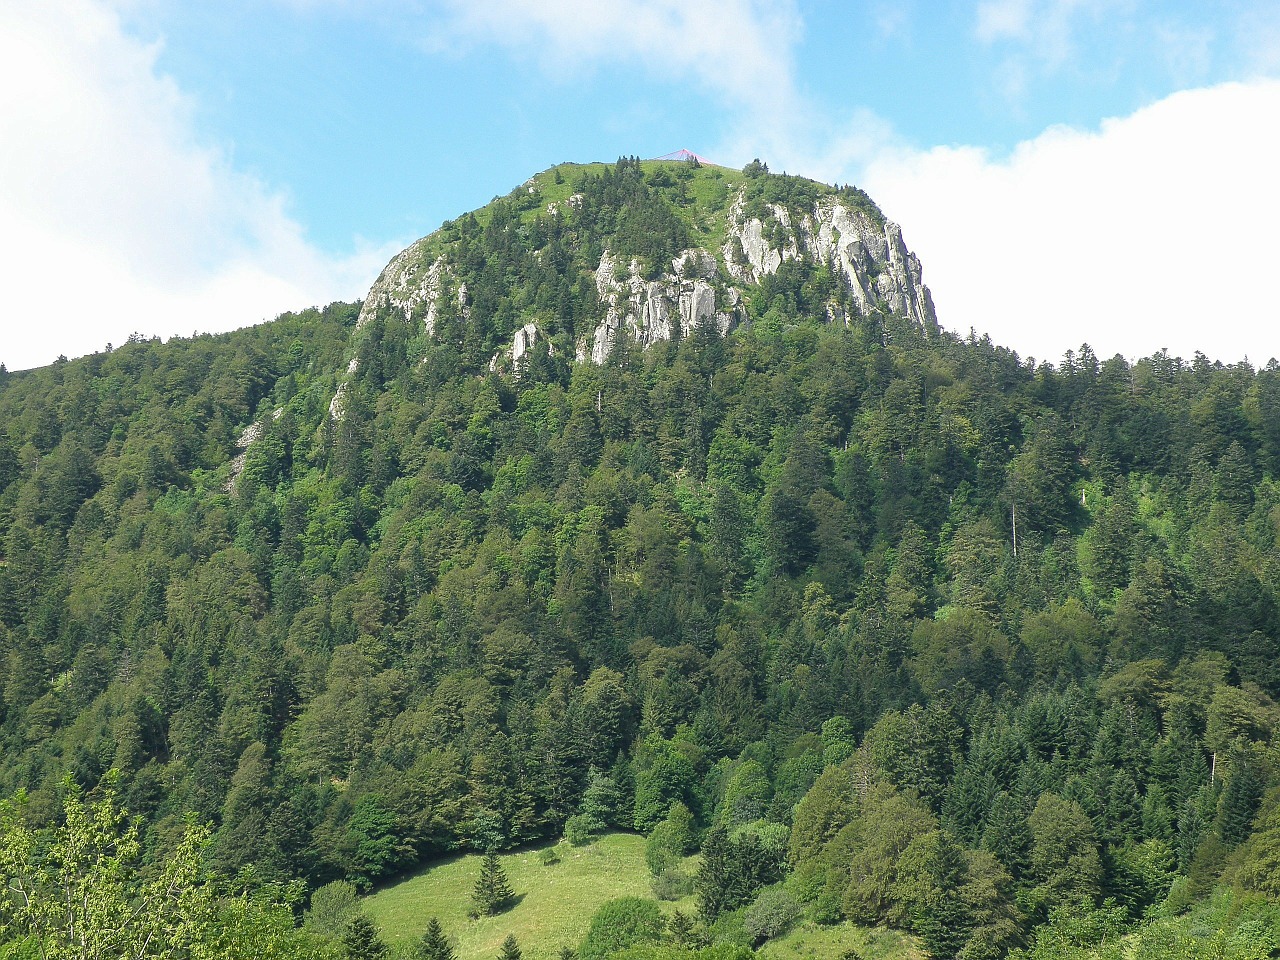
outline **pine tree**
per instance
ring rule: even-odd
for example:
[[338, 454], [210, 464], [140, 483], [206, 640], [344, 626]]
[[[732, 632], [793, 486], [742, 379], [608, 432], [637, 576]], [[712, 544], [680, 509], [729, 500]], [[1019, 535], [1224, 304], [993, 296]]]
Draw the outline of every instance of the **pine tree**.
[[522, 960], [522, 952], [514, 935], [508, 934], [502, 945], [498, 960]]
[[1217, 829], [1224, 843], [1231, 847], [1247, 840], [1263, 794], [1263, 783], [1245, 751], [1232, 751], [1229, 763], [1229, 779], [1219, 805]]
[[389, 955], [389, 948], [381, 938], [375, 926], [369, 918], [363, 914], [356, 914], [348, 923], [342, 938], [343, 945], [350, 960], [385, 960]]
[[443, 931], [440, 921], [436, 917], [432, 917], [428, 922], [426, 929], [417, 946], [415, 956], [416, 960], [455, 960], [455, 954]]
[[702, 848], [702, 858], [695, 881], [695, 888], [699, 910], [708, 921], [714, 920], [723, 910], [731, 908], [729, 904], [734, 871], [733, 854], [727, 834], [723, 827], [716, 826], [708, 833]]
[[691, 917], [677, 909], [668, 920], [668, 933], [670, 940], [678, 946], [685, 948], [694, 948], [702, 945], [699, 941], [698, 932]]
[[483, 859], [479, 876], [472, 893], [473, 914], [477, 916], [497, 914], [509, 903], [513, 895], [509, 882], [496, 854], [490, 851]]

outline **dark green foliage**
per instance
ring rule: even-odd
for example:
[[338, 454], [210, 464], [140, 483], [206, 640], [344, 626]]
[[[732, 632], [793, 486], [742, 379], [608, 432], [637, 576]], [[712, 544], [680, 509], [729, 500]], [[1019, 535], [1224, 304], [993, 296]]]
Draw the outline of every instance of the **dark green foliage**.
[[471, 896], [472, 910], [475, 915], [480, 916], [492, 915], [502, 912], [510, 903], [514, 895], [505, 872], [496, 854], [491, 851], [482, 859], [479, 873]]
[[[275, 884], [298, 876], [317, 888], [309, 924], [333, 931], [348, 905], [334, 878], [367, 885], [458, 847], [501, 850], [565, 833], [581, 840], [628, 825], [650, 833], [650, 867], [668, 894], [684, 888], [674, 866], [708, 830], [697, 890], [707, 916], [731, 914], [782, 875], [775, 841], [790, 828], [791, 889], [814, 915], [912, 927], [940, 953], [997, 956], [1036, 922], [1108, 896], [1135, 918], [1171, 890], [1184, 906], [1208, 894], [1220, 875], [1273, 894], [1276, 773], [1265, 749], [1280, 728], [1279, 372], [1167, 356], [1100, 361], [1088, 347], [1035, 369], [988, 341], [917, 328], [890, 314], [860, 315], [833, 267], [802, 255], [741, 292], [748, 323], [726, 335], [707, 329], [642, 349], [623, 338], [604, 365], [572, 360], [606, 312], [595, 277], [604, 254], [651, 277], [716, 232], [737, 195], [775, 240], [787, 233], [772, 203], [797, 222], [827, 195], [883, 220], [863, 193], [768, 174], [626, 160], [560, 174], [580, 200], [546, 211], [551, 175], [445, 227], [424, 246], [449, 266], [431, 337], [415, 315], [380, 309], [356, 330], [359, 305], [335, 304], [220, 337], [130, 342], [108, 353], [0, 378], [0, 792], [28, 789], [35, 823], [55, 821], [64, 778], [91, 790], [115, 767], [121, 794], [149, 837], [142, 859], [155, 868], [184, 817], [214, 824], [210, 869]], [[524, 323], [538, 324], [540, 341], [516, 367], [493, 359]], [[954, 846], [913, 851], [920, 869], [899, 869], [914, 838], [938, 833]], [[709, 275], [719, 305], [731, 279]]]
[[349, 920], [342, 935], [342, 943], [349, 960], [383, 960], [391, 954], [387, 944], [382, 940], [376, 927], [370, 919], [362, 913], [358, 913]]
[[1248, 836], [1262, 799], [1264, 782], [1257, 769], [1256, 763], [1246, 750], [1235, 750], [1230, 755], [1228, 765], [1229, 775], [1219, 806], [1217, 822], [1218, 833], [1224, 843], [1233, 846], [1243, 842]]
[[703, 843], [701, 860], [694, 884], [700, 913], [710, 922], [726, 912], [747, 904], [761, 888], [780, 879], [783, 870], [781, 852], [768, 849], [756, 835], [745, 833], [733, 840], [722, 826], [716, 826], [709, 831]]
[[414, 960], [455, 960], [455, 954], [437, 917], [429, 918], [425, 931], [415, 947]]
[[351, 848], [348, 861], [351, 866], [352, 876], [358, 885], [366, 886], [377, 878], [397, 872], [416, 860], [416, 852], [403, 839], [404, 831], [395, 814], [387, 808], [385, 799], [375, 793], [360, 798], [348, 826], [348, 843]]
[[498, 956], [498, 960], [521, 960], [522, 956], [522, 951], [514, 935], [508, 934], [501, 946], [500, 952]]

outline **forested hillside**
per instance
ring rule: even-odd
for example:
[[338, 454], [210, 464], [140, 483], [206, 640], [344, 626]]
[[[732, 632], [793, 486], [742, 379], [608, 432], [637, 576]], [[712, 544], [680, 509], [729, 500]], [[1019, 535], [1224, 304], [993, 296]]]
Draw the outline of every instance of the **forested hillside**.
[[[623, 160], [612, 166], [555, 169], [423, 241], [451, 270], [438, 299], [409, 309], [335, 304], [223, 336], [147, 342], [0, 379], [0, 795], [24, 794], [5, 809], [2, 866], [11, 879], [52, 868], [37, 833], [108, 789], [137, 824], [139, 877], [173, 859], [191, 822], [210, 825], [204, 865], [231, 916], [284, 925], [310, 889], [340, 879], [366, 889], [449, 850], [502, 850], [567, 833], [578, 842], [611, 828], [646, 833], [657, 895], [697, 895], [699, 919], [666, 946], [634, 947], [629, 957], [684, 957], [712, 940], [757, 947], [796, 917], [908, 929], [933, 958], [1100, 956], [1189, 956], [1216, 935], [1222, 957], [1267, 957], [1280, 942], [1280, 779], [1274, 743], [1280, 726], [1280, 371], [1154, 354], [1133, 364], [1082, 349], [1051, 365], [860, 302], [834, 266], [804, 251], [745, 281], [721, 258], [705, 282], [738, 313], [640, 345], [621, 330], [602, 364], [580, 354], [608, 308], [597, 272], [606, 253], [657, 279], [688, 249], [720, 250], [731, 202], [782, 229], [827, 196], [884, 222], [866, 195], [766, 173]], [[16, 898], [0, 906], [0, 934], [13, 941], [39, 930]], [[297, 932], [277, 938], [280, 957], [341, 946]], [[538, 328], [522, 356], [508, 347], [526, 323]]]

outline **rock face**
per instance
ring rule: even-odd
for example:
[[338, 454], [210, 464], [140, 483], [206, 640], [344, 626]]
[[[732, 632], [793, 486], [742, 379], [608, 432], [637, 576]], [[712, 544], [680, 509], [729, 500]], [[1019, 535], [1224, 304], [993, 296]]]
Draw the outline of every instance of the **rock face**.
[[[390, 261], [367, 294], [357, 321], [357, 327], [365, 325], [381, 310], [390, 309], [402, 315], [408, 323], [421, 318], [428, 336], [434, 332], [440, 300], [445, 286], [444, 281], [448, 270], [443, 257], [438, 257], [423, 270], [424, 251], [428, 237], [411, 245]], [[461, 295], [465, 300], [465, 286]]]
[[[490, 371], [509, 370], [519, 373], [521, 360], [530, 351], [539, 340], [546, 339], [543, 332], [536, 323], [529, 322], [514, 332], [511, 345], [494, 356], [489, 365]], [[555, 356], [554, 344], [548, 344], [549, 355]]]
[[[611, 251], [609, 235], [599, 237], [603, 250], [593, 276], [601, 313], [586, 331], [578, 327], [573, 347], [579, 360], [603, 364], [621, 339], [646, 347], [664, 340], [687, 337], [708, 325], [723, 334], [748, 318], [744, 300], [754, 286], [793, 260], [827, 265], [846, 290], [819, 309], [829, 323], [850, 323], [856, 315], [869, 316], [881, 311], [900, 315], [927, 331], [937, 330], [937, 318], [918, 258], [905, 247], [899, 226], [882, 218], [872, 204], [859, 202], [856, 196], [818, 187], [807, 192], [807, 205], [749, 202], [749, 196], [768, 196], [740, 179], [736, 188], [725, 188], [717, 203], [694, 211], [700, 230], [724, 236], [720, 249], [687, 248], [659, 270]], [[454, 261], [449, 243], [434, 235], [417, 241], [391, 260], [367, 294], [356, 325], [362, 327], [378, 316], [394, 316], [420, 328], [429, 338], [436, 334], [441, 311], [455, 306], [462, 324], [471, 323], [473, 305], [465, 282], [472, 279], [461, 261]], [[542, 311], [534, 323], [530, 313], [520, 317], [509, 343], [492, 356], [490, 371], [519, 373], [526, 353], [541, 340], [568, 346], [554, 316]], [[584, 194], [576, 193], [543, 208], [572, 238], [574, 221], [586, 202]], [[329, 409], [340, 419], [347, 384], [341, 381]], [[516, 193], [536, 195], [536, 177]], [[354, 359], [347, 375], [358, 372]]]
[[904, 246], [900, 226], [888, 220], [881, 225], [864, 211], [849, 208], [836, 197], [824, 197], [795, 225], [789, 211], [780, 205], [769, 205], [770, 223], [746, 217], [741, 193], [729, 210], [727, 240], [722, 251], [728, 273], [742, 283], [758, 283], [763, 276], [776, 272], [783, 262], [801, 257], [802, 253], [829, 264], [843, 278], [859, 310], [866, 315], [881, 305], [913, 320], [928, 330], [936, 329], [937, 321], [930, 293], [923, 282], [920, 260]]
[[597, 291], [607, 313], [589, 339], [578, 343], [578, 360], [590, 359], [597, 364], [604, 363], [624, 330], [630, 340], [646, 347], [674, 336], [688, 336], [708, 322], [724, 334], [738, 321], [740, 299], [735, 289], [724, 295], [724, 310], [717, 310], [717, 293], [711, 281], [717, 278], [718, 265], [714, 257], [704, 250], [690, 248], [672, 260], [672, 270], [655, 280], [643, 280], [639, 262], [621, 264], [606, 250], [595, 273]]

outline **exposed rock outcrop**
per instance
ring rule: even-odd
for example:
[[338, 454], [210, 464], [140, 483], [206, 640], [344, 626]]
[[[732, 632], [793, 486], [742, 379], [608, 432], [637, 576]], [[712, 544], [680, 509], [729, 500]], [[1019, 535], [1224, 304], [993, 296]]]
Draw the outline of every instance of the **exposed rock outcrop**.
[[578, 343], [578, 360], [590, 359], [597, 364], [605, 362], [624, 330], [632, 341], [646, 347], [657, 342], [690, 335], [707, 322], [724, 334], [738, 321], [740, 299], [735, 289], [725, 296], [725, 310], [718, 310], [716, 290], [710, 281], [717, 276], [718, 266], [713, 256], [701, 249], [691, 249], [683, 252], [672, 261], [672, 271], [654, 280], [643, 280], [637, 260], [623, 266], [606, 250], [595, 273], [597, 291], [607, 313], [589, 339]]
[[428, 237], [413, 244], [392, 259], [371, 288], [364, 301], [356, 326], [363, 326], [382, 310], [389, 308], [401, 314], [408, 323], [420, 317], [429, 336], [434, 332], [440, 300], [444, 290], [448, 267], [443, 257], [438, 257], [423, 270], [424, 252]]
[[745, 201], [741, 193], [729, 209], [727, 240], [722, 251], [728, 273], [741, 283], [757, 283], [766, 275], [777, 272], [782, 263], [805, 254], [831, 265], [843, 277], [857, 307], [864, 315], [882, 305], [913, 320], [926, 329], [936, 329], [937, 322], [931, 296], [923, 281], [920, 260], [904, 245], [900, 226], [890, 221], [880, 223], [862, 210], [848, 208], [838, 197], [824, 197], [796, 224], [787, 208], [770, 204], [770, 223], [745, 215]]
[[[535, 202], [557, 225], [554, 230], [577, 265], [569, 283], [577, 283], [583, 248], [568, 249], [571, 244], [589, 242], [592, 257], [605, 245], [593, 278], [601, 309], [593, 325], [576, 327], [576, 358], [603, 364], [622, 338], [643, 346], [690, 335], [709, 325], [723, 334], [749, 318], [743, 301], [755, 286], [793, 260], [827, 264], [846, 290], [826, 303], [809, 305], [830, 323], [845, 324], [880, 311], [895, 313], [929, 331], [937, 330], [936, 314], [919, 259], [906, 248], [900, 228], [855, 194], [814, 186], [796, 194], [818, 198], [808, 206], [747, 200], [760, 195], [754, 185], [740, 181], [735, 193], [720, 192], [718, 200], [692, 211], [699, 233], [723, 232], [724, 242], [715, 250], [696, 247], [679, 252], [666, 266], [622, 258], [608, 246], [617, 241], [590, 218], [586, 235], [577, 232], [576, 218], [582, 213], [586, 195], [579, 192], [545, 204]], [[356, 324], [361, 327], [377, 316], [400, 316], [430, 337], [437, 335], [440, 315], [455, 310], [463, 325], [471, 323], [473, 307], [467, 286], [474, 267], [452, 257], [449, 238], [436, 235], [417, 241], [390, 261], [368, 293]], [[533, 345], [564, 333], [547, 302], [537, 306], [540, 324], [525, 322], [489, 362], [491, 372], [517, 371]], [[330, 405], [331, 416], [340, 420], [348, 386], [341, 381]], [[528, 222], [519, 228], [523, 236], [537, 236], [544, 229]], [[536, 177], [515, 194], [538, 194]], [[491, 298], [482, 297], [476, 311], [488, 310]], [[541, 262], [545, 249], [528, 251]], [[357, 372], [357, 361], [352, 360], [347, 375]], [[515, 309], [523, 313], [531, 305], [518, 304]], [[492, 324], [494, 317], [477, 318]]]
[[[536, 323], [530, 322], [515, 331], [511, 345], [495, 355], [490, 362], [489, 367], [490, 371], [497, 371], [501, 369], [508, 369], [519, 372], [521, 359], [532, 349], [538, 341], [544, 339], [545, 335]], [[551, 355], [555, 355], [554, 345], [548, 342], [548, 350]]]
[[[237, 453], [230, 462], [230, 473], [224, 489], [229, 492], [234, 492], [238, 481], [246, 466], [248, 453], [251, 446], [263, 437], [265, 427], [261, 421], [255, 421], [247, 426], [241, 433], [236, 442]], [[272, 419], [277, 421], [283, 414], [283, 407], [275, 409], [272, 413]]]

